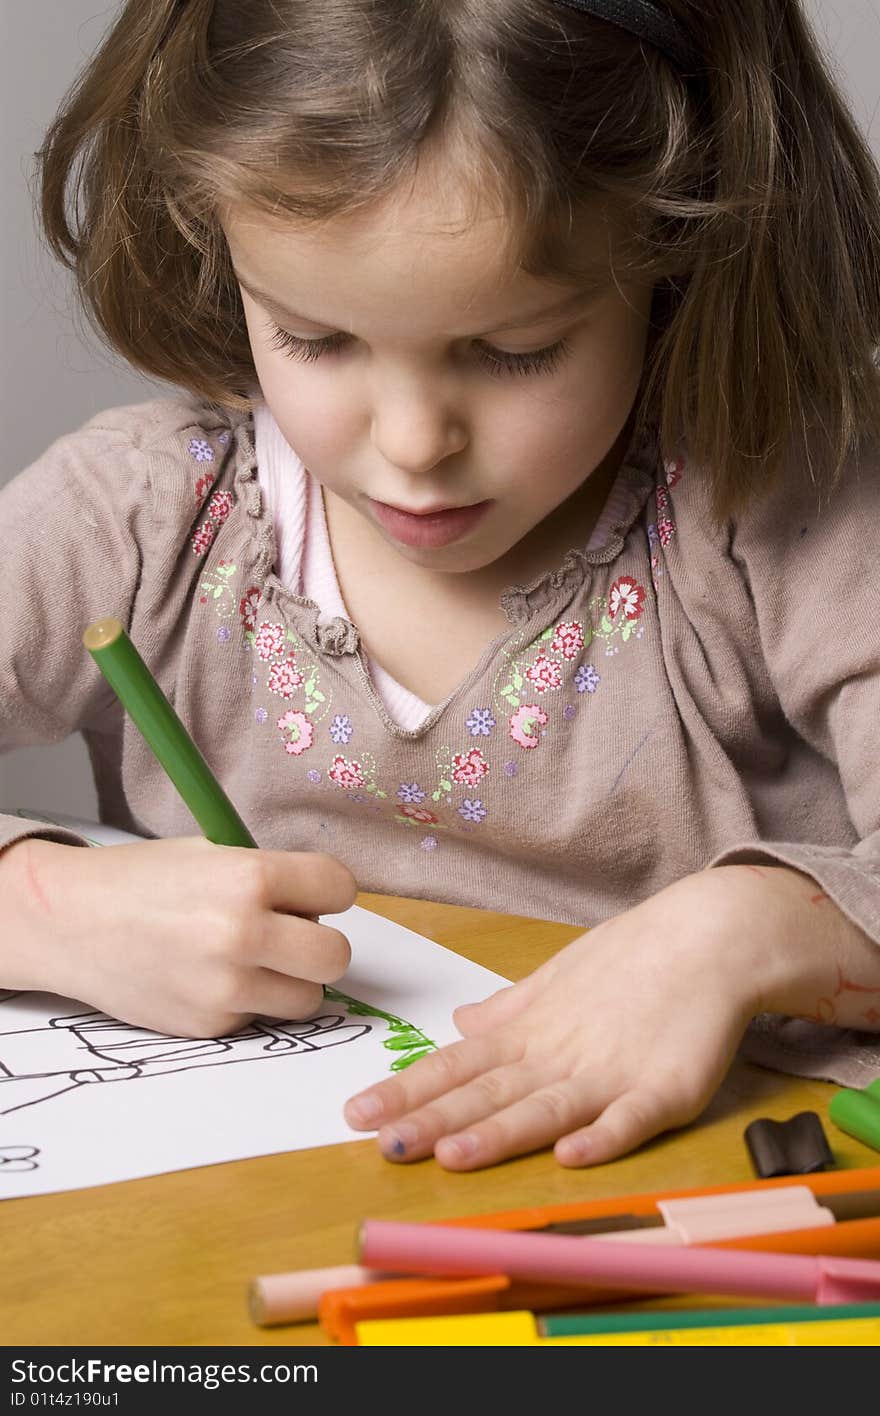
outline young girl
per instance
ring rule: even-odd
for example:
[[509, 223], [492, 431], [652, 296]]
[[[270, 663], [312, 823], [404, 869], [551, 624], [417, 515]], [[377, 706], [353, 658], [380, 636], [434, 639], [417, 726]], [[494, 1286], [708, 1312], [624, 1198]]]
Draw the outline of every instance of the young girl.
[[[96, 851], [40, 824], [2, 817], [0, 983], [72, 995], [132, 1023], [195, 1036], [230, 1031], [252, 1015], [308, 1016], [349, 962], [345, 938], [311, 918], [345, 909], [359, 887], [592, 926], [528, 979], [456, 1015], [464, 1039], [348, 1103], [351, 1125], [377, 1130], [385, 1154], [466, 1170], [551, 1143], [564, 1166], [606, 1161], [701, 1112], [720, 1082], [751, 1019], [760, 1014], [880, 1032], [880, 580], [875, 571], [880, 425], [880, 190], [877, 172], [794, 0], [419, 0], [129, 0], [40, 150], [43, 218], [52, 248], [73, 267], [91, 317], [133, 365], [186, 391], [103, 414], [55, 444], [2, 494], [2, 733], [7, 747], [85, 733], [105, 821], [155, 839]], [[192, 820], [81, 646], [82, 628], [107, 613], [120, 616], [259, 841], [261, 852], [217, 847], [192, 836]]]

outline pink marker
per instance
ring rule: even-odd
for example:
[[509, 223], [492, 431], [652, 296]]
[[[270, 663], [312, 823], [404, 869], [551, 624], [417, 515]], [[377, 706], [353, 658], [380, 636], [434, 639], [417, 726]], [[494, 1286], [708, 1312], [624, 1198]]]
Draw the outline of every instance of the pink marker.
[[582, 1237], [367, 1220], [360, 1229], [360, 1262], [370, 1268], [406, 1274], [457, 1276], [504, 1274], [513, 1280], [607, 1286], [635, 1291], [692, 1292], [779, 1299], [826, 1304], [880, 1299], [880, 1262], [833, 1257], [629, 1243], [620, 1244]]

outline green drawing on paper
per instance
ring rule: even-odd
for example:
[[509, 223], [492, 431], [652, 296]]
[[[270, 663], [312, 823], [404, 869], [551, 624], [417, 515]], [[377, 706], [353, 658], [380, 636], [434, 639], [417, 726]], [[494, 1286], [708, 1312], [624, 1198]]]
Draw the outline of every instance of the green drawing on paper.
[[396, 1072], [404, 1069], [423, 1056], [436, 1049], [437, 1044], [412, 1024], [380, 1009], [364, 1003], [331, 987], [325, 987], [325, 997], [341, 1004], [352, 1014], [377, 1018], [386, 1022], [391, 1035], [382, 1042], [384, 1047], [398, 1054], [391, 1063], [390, 1070]]

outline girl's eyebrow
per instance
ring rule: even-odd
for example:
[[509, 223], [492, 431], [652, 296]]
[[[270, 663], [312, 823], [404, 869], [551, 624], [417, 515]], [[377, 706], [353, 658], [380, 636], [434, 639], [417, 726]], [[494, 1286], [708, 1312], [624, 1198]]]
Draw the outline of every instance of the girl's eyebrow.
[[[515, 320], [504, 324], [495, 325], [480, 334], [494, 334], [514, 330], [524, 329], [542, 322], [551, 316], [573, 310], [595, 298], [598, 292], [608, 284], [608, 273], [584, 279], [580, 287], [557, 301], [539, 310], [524, 314]], [[275, 319], [282, 322], [300, 320], [327, 328], [335, 328], [302, 313], [290, 310], [267, 293], [260, 290], [243, 277], [241, 273], [233, 267], [233, 273], [243, 289]]]

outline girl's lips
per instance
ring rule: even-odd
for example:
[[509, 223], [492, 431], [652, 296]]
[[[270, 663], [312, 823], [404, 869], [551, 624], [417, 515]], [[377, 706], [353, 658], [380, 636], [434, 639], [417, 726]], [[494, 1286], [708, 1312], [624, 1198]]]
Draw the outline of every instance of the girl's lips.
[[489, 500], [472, 505], [419, 515], [399, 509], [371, 499], [371, 506], [378, 521], [393, 538], [406, 545], [417, 548], [435, 548], [447, 545], [459, 539], [474, 527], [489, 507]]

